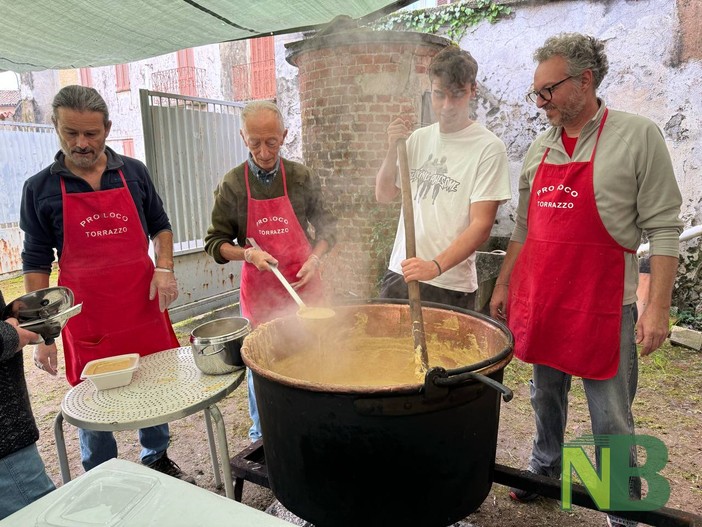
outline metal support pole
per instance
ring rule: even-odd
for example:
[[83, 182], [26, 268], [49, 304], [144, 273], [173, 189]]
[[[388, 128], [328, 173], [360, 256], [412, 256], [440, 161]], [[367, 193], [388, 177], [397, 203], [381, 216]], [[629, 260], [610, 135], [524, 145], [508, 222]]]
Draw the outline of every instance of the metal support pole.
[[54, 420], [54, 431], [55, 439], [59, 462], [60, 469], [62, 480], [64, 484], [71, 481], [71, 477], [67, 454], [63, 429], [63, 422], [64, 420], [62, 411], [59, 411]]

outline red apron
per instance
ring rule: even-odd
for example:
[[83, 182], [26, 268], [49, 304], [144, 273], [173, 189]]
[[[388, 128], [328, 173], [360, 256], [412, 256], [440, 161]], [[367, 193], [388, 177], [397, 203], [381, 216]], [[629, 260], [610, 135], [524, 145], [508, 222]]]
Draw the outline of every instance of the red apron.
[[[295, 276], [311, 254], [311, 246], [295, 214], [287, 192], [287, 185], [284, 165], [281, 160], [280, 166], [284, 189], [284, 193], [281, 197], [263, 200], [252, 199], [249, 182], [249, 168], [247, 162], [244, 175], [247, 192], [247, 237], [253, 238], [261, 248], [279, 260], [279, 270], [290, 283], [300, 280]], [[297, 310], [298, 306], [272, 272], [260, 271], [252, 264], [244, 262], [242, 270], [240, 290], [240, 303], [242, 315], [250, 320], [251, 324], [255, 326]], [[321, 278], [317, 272], [316, 277], [305, 286], [297, 291], [306, 304], [314, 305], [323, 298]]]
[[605, 110], [589, 162], [573, 162], [563, 165], [547, 164], [546, 159], [550, 149], [546, 149], [534, 179], [528, 213], [528, 234], [513, 271], [509, 289], [508, 324], [515, 336], [515, 356], [526, 362], [546, 365], [576, 376], [592, 379], [609, 379], [617, 373], [619, 364], [620, 334], [625, 267], [624, 252], [633, 252], [617, 243], [607, 231], [598, 212], [594, 195], [593, 166], [598, 142], [607, 117]]
[[63, 249], [59, 264], [59, 285], [69, 287], [74, 293], [76, 303], [83, 302], [81, 314], [70, 319], [62, 333], [67, 379], [72, 386], [78, 384], [85, 364], [91, 360], [122, 354], [138, 352], [142, 356], [179, 346], [167, 312], [160, 312], [157, 298], [151, 301], [147, 298], [155, 266], [148, 255], [148, 242], [143, 230], [136, 207], [121, 170], [123, 188], [81, 193], [67, 193], [63, 178], [61, 182], [63, 210]]

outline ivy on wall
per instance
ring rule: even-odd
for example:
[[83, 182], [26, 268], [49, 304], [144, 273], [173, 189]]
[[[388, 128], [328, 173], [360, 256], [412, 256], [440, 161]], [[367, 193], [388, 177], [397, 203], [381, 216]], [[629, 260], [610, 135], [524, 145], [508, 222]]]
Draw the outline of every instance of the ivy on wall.
[[494, 23], [503, 17], [509, 15], [512, 11], [510, 7], [498, 4], [490, 0], [475, 0], [456, 3], [429, 9], [422, 9], [411, 11], [401, 11], [385, 16], [374, 23], [371, 27], [378, 30], [400, 30], [436, 34], [443, 30], [450, 39], [459, 42], [469, 27], [476, 25], [484, 20]]
[[684, 249], [681, 246], [681, 264], [678, 270], [675, 286], [673, 292], [673, 304], [678, 308], [682, 321], [679, 325], [702, 331], [702, 287], [700, 279], [702, 275], [702, 245], [691, 245]]
[[398, 217], [400, 210], [399, 203], [393, 207], [393, 213], [389, 213], [385, 207], [376, 207], [373, 220], [370, 241], [370, 250], [371, 262], [378, 263], [377, 273], [372, 288], [372, 296], [378, 296], [383, 277], [388, 267], [389, 261], [393, 247], [398, 223]]

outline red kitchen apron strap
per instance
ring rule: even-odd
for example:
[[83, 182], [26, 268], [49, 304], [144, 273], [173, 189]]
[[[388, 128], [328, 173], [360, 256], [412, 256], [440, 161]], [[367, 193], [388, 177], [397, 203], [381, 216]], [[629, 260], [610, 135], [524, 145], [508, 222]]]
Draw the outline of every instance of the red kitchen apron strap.
[[154, 265], [148, 254], [148, 243], [134, 202], [121, 169], [122, 188], [80, 193], [67, 193], [64, 180], [60, 178], [63, 209], [63, 249], [59, 264], [59, 285], [68, 287], [73, 291], [76, 303], [83, 303], [81, 314], [70, 319], [62, 332], [67, 378], [71, 385], [78, 385], [84, 365], [91, 360], [129, 353], [138, 353], [142, 356], [179, 346], [167, 312], [160, 312], [157, 298], [151, 301], [148, 297], [154, 269]]
[[[253, 238], [261, 248], [279, 261], [279, 270], [290, 283], [300, 280], [295, 276], [311, 254], [311, 246], [288, 198], [286, 176], [284, 165], [281, 159], [280, 167], [283, 180], [284, 194], [277, 198], [258, 200], [251, 197], [248, 162], [245, 164], [244, 175], [247, 192], [247, 237]], [[250, 320], [253, 326], [296, 311], [297, 305], [272, 272], [260, 271], [252, 264], [244, 262], [242, 270], [240, 293], [240, 303], [242, 315]], [[305, 303], [313, 305], [323, 298], [322, 284], [318, 272], [314, 279], [305, 286], [297, 291]]]
[[605, 111], [589, 161], [555, 165], [546, 162], [549, 148], [544, 154], [534, 179], [527, 218], [528, 233], [510, 280], [508, 324], [515, 336], [515, 356], [526, 362], [547, 365], [570, 374], [591, 379], [607, 379], [616, 375], [619, 364], [620, 330], [624, 284], [625, 263], [624, 252], [634, 252], [620, 245], [608, 232], [597, 209], [593, 182], [596, 148], [608, 115]]

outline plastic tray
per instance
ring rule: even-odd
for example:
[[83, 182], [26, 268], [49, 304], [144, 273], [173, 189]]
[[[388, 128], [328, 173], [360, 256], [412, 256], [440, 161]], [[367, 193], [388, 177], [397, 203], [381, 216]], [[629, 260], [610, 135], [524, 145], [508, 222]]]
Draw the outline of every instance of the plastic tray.
[[87, 474], [79, 480], [67, 494], [42, 513], [36, 522], [36, 527], [78, 527], [101, 526], [108, 527], [122, 525], [136, 524], [126, 520], [134, 514], [152, 499], [151, 491], [161, 484], [156, 477], [134, 474], [113, 470], [106, 470], [99, 473]]
[[139, 362], [139, 354], [132, 353], [101, 359], [91, 361], [86, 364], [81, 375], [81, 379], [88, 379], [93, 382], [97, 390], [104, 390], [128, 385], [132, 380], [133, 373], [138, 368]]

